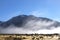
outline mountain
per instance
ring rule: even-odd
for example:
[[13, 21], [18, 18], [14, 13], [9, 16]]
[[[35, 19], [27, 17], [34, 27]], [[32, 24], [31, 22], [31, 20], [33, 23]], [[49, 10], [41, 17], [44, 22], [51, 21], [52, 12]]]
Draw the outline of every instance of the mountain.
[[0, 24], [4, 22], [0, 21]]
[[16, 34], [20, 33], [18, 34], [25, 33], [60, 33], [59, 29], [60, 31], [60, 22], [55, 21], [51, 19], [42, 17], [38, 17], [31, 15], [19, 15], [17, 16], [16, 16], [12, 18], [7, 21], [4, 22], [0, 21], [0, 33], [5, 34], [6, 33], [11, 34], [15, 34], [18, 33]]
[[0, 22], [1, 24], [1, 20]]
[[[58, 22], [48, 18], [44, 18], [44, 17], [36, 17], [32, 15], [21, 15], [11, 18], [11, 19], [5, 22], [3, 22], [3, 23], [0, 21], [0, 26], [1, 26], [5, 28], [6, 27], [10, 26], [11, 24], [15, 25], [16, 27], [21, 27], [30, 21], [34, 21], [34, 23], [35, 23], [39, 21], [39, 22], [41, 22], [39, 26], [44, 23], [45, 21], [46, 23], [51, 22], [53, 24], [49, 25], [49, 27], [47, 27], [48, 28], [52, 27], [52, 26], [57, 27], [60, 26], [60, 22]], [[53, 22], [53, 23], [52, 22]], [[45, 25], [45, 24], [44, 25]], [[46, 25], [47, 25], [47, 24]]]

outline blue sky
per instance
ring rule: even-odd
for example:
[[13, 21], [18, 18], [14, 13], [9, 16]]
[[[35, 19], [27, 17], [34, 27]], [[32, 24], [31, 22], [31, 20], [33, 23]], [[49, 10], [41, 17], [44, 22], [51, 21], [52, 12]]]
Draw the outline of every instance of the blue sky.
[[0, 0], [0, 21], [6, 21], [15, 16], [23, 14], [30, 15], [34, 15], [40, 17], [45, 17], [58, 21], [60, 21], [60, 0]]

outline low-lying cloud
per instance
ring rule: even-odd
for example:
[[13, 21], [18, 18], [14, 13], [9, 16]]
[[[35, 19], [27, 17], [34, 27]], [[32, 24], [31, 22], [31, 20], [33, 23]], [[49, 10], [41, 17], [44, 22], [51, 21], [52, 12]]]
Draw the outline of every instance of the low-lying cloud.
[[16, 27], [16, 26], [12, 24], [6, 28], [4, 28], [0, 27], [0, 33], [7, 34], [26, 34], [24, 33], [28, 34], [35, 33], [41, 34], [39, 33], [46, 34], [59, 33], [60, 33], [60, 27], [58, 26], [59, 27], [51, 26], [52, 25], [56, 22], [54, 21], [50, 21], [46, 22], [48, 21], [44, 21], [38, 20], [39, 21], [33, 20], [29, 20], [31, 21], [27, 21], [22, 27]]

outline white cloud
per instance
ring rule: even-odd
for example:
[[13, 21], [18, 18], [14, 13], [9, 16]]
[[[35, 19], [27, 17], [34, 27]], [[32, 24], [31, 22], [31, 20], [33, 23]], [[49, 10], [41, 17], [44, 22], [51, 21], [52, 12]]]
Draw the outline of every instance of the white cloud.
[[[36, 33], [40, 34], [41, 33], [46, 34], [59, 33], [60, 33], [60, 27], [54, 28], [56, 27], [52, 26], [50, 28], [50, 24], [51, 25], [55, 22], [52, 21], [51, 23], [49, 20], [49, 22], [38, 20], [40, 21], [33, 20], [29, 20], [31, 21], [27, 21], [27, 23], [25, 23], [22, 27], [18, 27], [13, 25], [8, 26], [7, 28], [2, 28], [1, 26], [0, 31], [0, 33], [7, 33], [11, 34], [9, 33], [13, 34], [11, 33], [16, 34], [23, 34], [28, 33], [26, 34], [32, 33]], [[49, 28], [51, 29], [47, 29], [47, 27]]]
[[[28, 34], [32, 34], [30, 33], [36, 34], [34, 33], [43, 34], [52, 34], [56, 33], [60, 34], [60, 27], [54, 28], [50, 30], [46, 29], [43, 29], [35, 31], [26, 29], [14, 27], [9, 27], [5, 29], [4, 30], [3, 28], [1, 33], [5, 33], [4, 34], [6, 33], [13, 34], [11, 33], [16, 34], [26, 34], [24, 33]], [[0, 30], [1, 31], [1, 28]]]
[[45, 29], [36, 31], [35, 33], [39, 33], [46, 34], [52, 34], [56, 33], [60, 34], [60, 27], [56, 27], [58, 28], [53, 28], [50, 30]]

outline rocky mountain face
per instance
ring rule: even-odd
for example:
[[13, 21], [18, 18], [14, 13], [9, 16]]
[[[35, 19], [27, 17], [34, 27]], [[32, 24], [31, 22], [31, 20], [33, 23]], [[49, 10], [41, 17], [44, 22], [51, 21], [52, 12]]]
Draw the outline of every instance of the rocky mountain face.
[[[19, 16], [14, 17], [7, 21], [6, 22], [3, 22], [3, 23], [0, 21], [0, 27], [3, 27], [4, 28], [10, 26], [11, 24], [15, 25], [16, 27], [23, 27], [27, 25], [29, 26], [29, 29], [31, 27], [33, 28], [33, 26], [37, 26], [37, 27], [43, 27], [43, 24], [44, 26], [46, 25], [46, 26], [48, 26], [47, 28], [49, 28], [54, 26], [54, 27], [57, 27], [60, 26], [60, 22], [55, 21], [47, 18], [44, 18], [44, 17], [36, 17], [32, 15], [19, 15]], [[36, 24], [33, 24], [36, 23]], [[31, 23], [30, 22], [31, 21]], [[52, 23], [52, 22], [54, 22]], [[38, 24], [38, 23], [40, 23]], [[51, 23], [49, 24], [49, 23]], [[33, 21], [34, 21], [34, 22]], [[32, 22], [33, 22], [33, 23]], [[32, 25], [31, 25], [32, 24]], [[27, 28], [28, 28], [28, 27]]]

